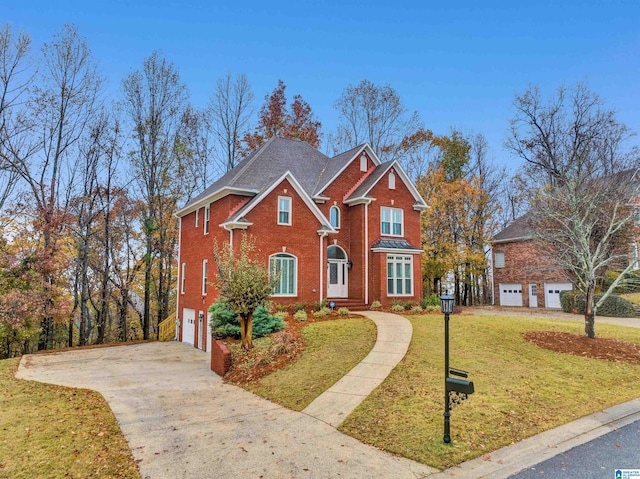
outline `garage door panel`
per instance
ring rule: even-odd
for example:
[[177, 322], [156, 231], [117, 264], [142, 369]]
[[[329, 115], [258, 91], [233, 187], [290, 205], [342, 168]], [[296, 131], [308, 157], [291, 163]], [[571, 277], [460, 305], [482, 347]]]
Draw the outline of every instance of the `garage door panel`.
[[573, 288], [571, 283], [545, 283], [545, 306], [548, 308], [561, 309], [560, 297], [560, 293], [563, 291], [572, 290]]
[[499, 284], [500, 296], [500, 305], [505, 306], [523, 306], [522, 289], [522, 285], [514, 283], [515, 284]]

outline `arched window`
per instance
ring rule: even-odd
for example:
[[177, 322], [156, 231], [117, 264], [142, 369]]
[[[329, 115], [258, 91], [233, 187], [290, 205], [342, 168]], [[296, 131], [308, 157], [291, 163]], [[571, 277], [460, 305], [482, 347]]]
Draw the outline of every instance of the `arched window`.
[[336, 245], [332, 245], [328, 247], [327, 256], [328, 259], [342, 259], [346, 260], [347, 256], [344, 250], [340, 247]]
[[335, 228], [340, 228], [340, 209], [336, 206], [332, 206], [330, 210], [330, 221], [331, 225]]
[[279, 253], [269, 256], [269, 267], [272, 277], [275, 278], [279, 275], [278, 280], [274, 286], [272, 293], [273, 296], [297, 296], [297, 258], [292, 255], [284, 253]]
[[366, 172], [367, 170], [367, 159], [366, 155], [362, 154], [360, 158], [360, 169], [362, 172]]
[[396, 181], [396, 177], [393, 171], [392, 170], [389, 174], [388, 179], [388, 185], [389, 189], [395, 189]]

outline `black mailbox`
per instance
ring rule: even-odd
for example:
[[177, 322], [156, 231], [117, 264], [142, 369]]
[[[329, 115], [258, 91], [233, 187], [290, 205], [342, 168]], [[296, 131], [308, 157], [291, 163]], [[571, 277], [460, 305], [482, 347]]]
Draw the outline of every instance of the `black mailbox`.
[[455, 392], [469, 395], [474, 393], [474, 386], [473, 382], [468, 380], [448, 377], [446, 379], [446, 385], [447, 391], [451, 392]]

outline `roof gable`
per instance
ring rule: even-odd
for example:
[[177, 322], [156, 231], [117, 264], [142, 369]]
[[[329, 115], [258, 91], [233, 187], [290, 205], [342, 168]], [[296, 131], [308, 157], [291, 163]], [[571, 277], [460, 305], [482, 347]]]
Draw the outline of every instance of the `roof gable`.
[[322, 178], [320, 178], [318, 187], [314, 193], [314, 197], [319, 197], [344, 171], [354, 160], [359, 159], [362, 153], [366, 152], [368, 156], [376, 167], [382, 163], [367, 143], [356, 147], [348, 151], [338, 155], [330, 159]]

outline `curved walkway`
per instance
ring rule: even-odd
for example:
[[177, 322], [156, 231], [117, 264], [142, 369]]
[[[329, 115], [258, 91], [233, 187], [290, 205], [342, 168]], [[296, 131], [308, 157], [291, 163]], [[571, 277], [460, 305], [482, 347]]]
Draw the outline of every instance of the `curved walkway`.
[[371, 352], [345, 376], [318, 397], [301, 412], [320, 420], [334, 427], [338, 427], [357, 406], [385, 379], [406, 354], [412, 337], [412, 326], [409, 320], [396, 314], [373, 311], [358, 312], [375, 322], [377, 329], [377, 340]]

